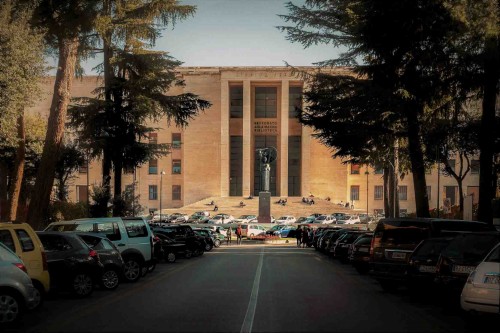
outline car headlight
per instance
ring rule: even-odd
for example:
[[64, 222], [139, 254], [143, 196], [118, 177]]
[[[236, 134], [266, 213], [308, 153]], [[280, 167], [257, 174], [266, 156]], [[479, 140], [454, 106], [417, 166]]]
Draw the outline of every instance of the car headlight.
[[499, 283], [500, 277], [500, 273], [488, 273], [484, 275], [483, 282], [486, 284], [494, 284], [498, 285]]

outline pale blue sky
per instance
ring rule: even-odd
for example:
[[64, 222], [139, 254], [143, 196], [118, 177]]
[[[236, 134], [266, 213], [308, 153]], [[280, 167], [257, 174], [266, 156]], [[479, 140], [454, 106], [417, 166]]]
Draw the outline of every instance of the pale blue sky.
[[[285, 34], [279, 31], [276, 26], [286, 24], [277, 14], [288, 14], [284, 0], [183, 0], [182, 3], [197, 6], [197, 10], [194, 16], [176, 24], [174, 28], [170, 26], [162, 32], [162, 36], [157, 42], [155, 49], [166, 51], [175, 58], [183, 62], [183, 66], [285, 66], [285, 61], [294, 66], [308, 66], [319, 61], [335, 58], [336, 50], [330, 45], [313, 46], [306, 49], [300, 44], [287, 41]], [[91, 68], [102, 61], [99, 57], [84, 64], [86, 74], [92, 74]], [[296, 4], [302, 4], [305, 0], [291, 0]]]

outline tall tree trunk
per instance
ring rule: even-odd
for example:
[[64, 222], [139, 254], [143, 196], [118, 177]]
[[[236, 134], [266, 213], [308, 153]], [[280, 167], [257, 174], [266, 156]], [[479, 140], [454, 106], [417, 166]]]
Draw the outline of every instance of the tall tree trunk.
[[492, 224], [493, 223], [492, 208], [492, 199], [494, 195], [493, 178], [493, 169], [494, 145], [492, 144], [495, 140], [495, 132], [499, 129], [495, 129], [495, 108], [498, 89], [498, 83], [500, 75], [499, 66], [500, 60], [497, 36], [492, 36], [486, 39], [485, 52], [484, 81], [483, 90], [482, 112], [480, 136], [479, 142], [480, 154], [480, 169], [479, 192], [479, 205], [478, 220]]
[[32, 198], [29, 207], [27, 222], [36, 228], [40, 226], [40, 222], [47, 220], [48, 207], [54, 179], [56, 163], [59, 157], [63, 138], [68, 105], [70, 101], [71, 93], [71, 88], [74, 76], [79, 42], [78, 36], [59, 39], [59, 58], [52, 102], [51, 105], [45, 142], [40, 165], [38, 170]]
[[0, 221], [2, 221], [6, 220], [7, 216], [7, 197], [8, 199], [7, 190], [8, 168], [5, 162], [1, 161], [0, 162]]
[[24, 113], [24, 109], [19, 116], [17, 120], [17, 127], [18, 145], [16, 153], [15, 163], [14, 168], [12, 172], [12, 179], [9, 194], [8, 221], [17, 221], [17, 213], [18, 205], [23, 177], [25, 161], [26, 150], [25, 143], [25, 134]]
[[409, 152], [413, 177], [414, 189], [415, 193], [416, 213], [418, 217], [430, 217], [429, 207], [426, 183], [424, 161], [422, 147], [420, 140], [420, 127], [417, 110], [413, 109], [407, 112]]

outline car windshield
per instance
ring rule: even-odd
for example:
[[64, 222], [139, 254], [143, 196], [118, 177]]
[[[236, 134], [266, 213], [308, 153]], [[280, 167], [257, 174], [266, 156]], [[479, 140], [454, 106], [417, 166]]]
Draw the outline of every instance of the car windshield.
[[471, 260], [482, 260], [488, 253], [498, 242], [498, 235], [494, 234], [469, 234], [467, 235], [459, 236], [452, 241], [450, 243], [443, 251], [443, 255], [447, 257], [452, 258]]
[[287, 216], [283, 216], [277, 219], [281, 220], [286, 220], [287, 218]]
[[47, 227], [45, 231], [75, 231], [77, 227], [77, 225], [75, 224], [61, 224], [57, 225], [54, 225]]
[[320, 216], [316, 218], [319, 220], [324, 220], [328, 217], [324, 216]]
[[487, 262], [489, 262], [500, 263], [500, 246], [496, 246], [496, 248], [489, 254], [485, 260]]

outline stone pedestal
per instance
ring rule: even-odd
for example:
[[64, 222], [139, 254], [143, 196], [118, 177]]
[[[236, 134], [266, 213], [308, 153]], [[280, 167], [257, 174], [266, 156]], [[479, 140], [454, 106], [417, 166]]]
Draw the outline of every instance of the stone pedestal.
[[259, 192], [259, 207], [258, 222], [261, 223], [271, 223], [271, 193], [269, 192]]

